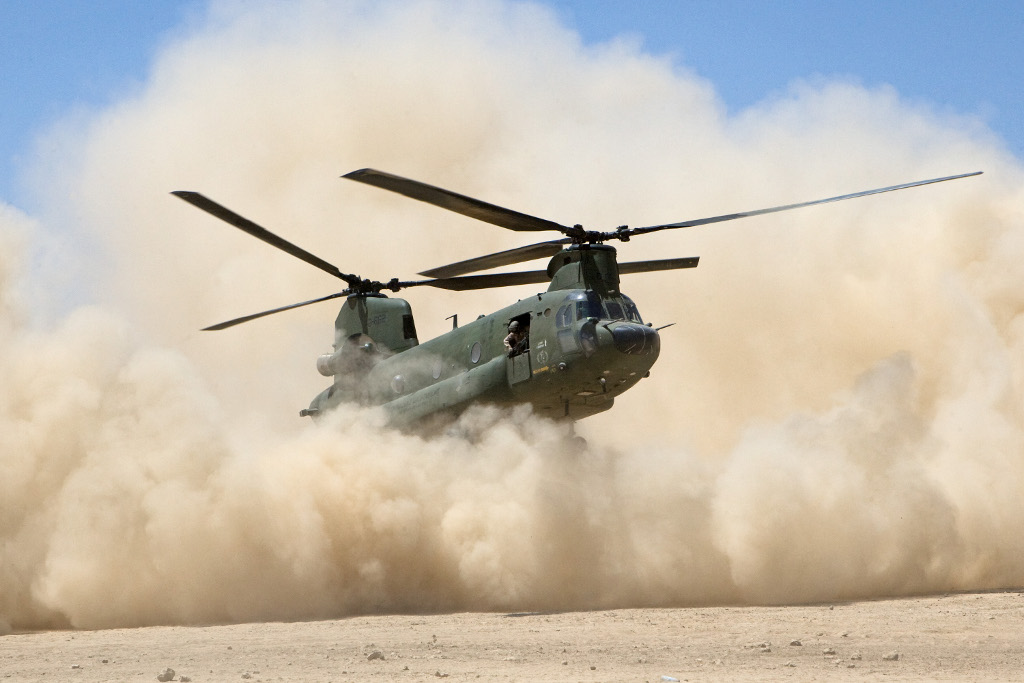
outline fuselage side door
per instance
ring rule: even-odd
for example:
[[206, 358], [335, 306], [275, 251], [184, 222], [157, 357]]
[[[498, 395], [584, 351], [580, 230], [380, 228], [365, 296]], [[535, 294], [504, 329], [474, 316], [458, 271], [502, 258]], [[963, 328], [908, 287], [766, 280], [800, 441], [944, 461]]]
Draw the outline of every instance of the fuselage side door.
[[530, 339], [531, 315], [528, 311], [513, 318], [519, 325], [519, 329], [524, 335], [516, 348], [508, 359], [507, 367], [508, 381], [510, 386], [518, 384], [531, 378], [531, 367], [530, 358], [531, 354]]
[[530, 355], [528, 352], [518, 354], [508, 359], [508, 379], [511, 386], [530, 379], [531, 375]]

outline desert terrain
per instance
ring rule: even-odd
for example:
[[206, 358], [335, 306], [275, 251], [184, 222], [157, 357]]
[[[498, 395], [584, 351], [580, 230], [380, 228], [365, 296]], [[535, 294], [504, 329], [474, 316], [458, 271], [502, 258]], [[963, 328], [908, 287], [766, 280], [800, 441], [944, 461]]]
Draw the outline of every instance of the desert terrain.
[[472, 613], [402, 616], [367, 616], [305, 622], [16, 633], [0, 638], [0, 678], [18, 681], [152, 681], [173, 671], [175, 681], [361, 681], [365, 680], [608, 681], [887, 680], [1024, 681], [1024, 591], [1003, 591], [801, 606], [645, 609], [552, 613]]

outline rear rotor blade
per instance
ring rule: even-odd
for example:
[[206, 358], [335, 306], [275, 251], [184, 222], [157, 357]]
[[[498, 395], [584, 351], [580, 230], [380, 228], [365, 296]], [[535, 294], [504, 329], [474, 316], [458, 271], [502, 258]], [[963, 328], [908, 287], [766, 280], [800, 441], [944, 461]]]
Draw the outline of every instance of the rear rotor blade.
[[262, 317], [277, 313], [344, 296], [350, 294], [349, 289], [345, 291], [303, 302], [285, 306], [245, 316], [210, 326], [202, 329], [202, 331], [216, 331], [221, 330], [246, 322]]
[[360, 277], [341, 272], [336, 266], [289, 242], [251, 221], [199, 193], [190, 191], [173, 191], [173, 195], [267, 243], [328, 273], [354, 286], [360, 281]]
[[[762, 209], [676, 223], [636, 228], [623, 231], [624, 237], [667, 229], [691, 227], [795, 209], [815, 205], [834, 202], [920, 186], [979, 175], [983, 172], [973, 172], [957, 175], [914, 182], [838, 196], [819, 200]], [[608, 233], [612, 237], [616, 237], [616, 233]]]
[[539, 231], [552, 230], [570, 234], [573, 229], [548, 220], [535, 217], [491, 204], [424, 183], [373, 169], [365, 168], [346, 174], [342, 177], [378, 187], [464, 215], [508, 229], [518, 231]]
[[418, 274], [434, 278], [450, 278], [464, 274], [532, 260], [539, 258], [553, 256], [562, 250], [562, 245], [571, 243], [571, 239], [563, 239], [534, 244], [470, 259], [424, 271]]
[[619, 274], [628, 274], [676, 269], [693, 268], [697, 267], [699, 261], [699, 257], [686, 257], [684, 258], [664, 259], [622, 263], [618, 265]]

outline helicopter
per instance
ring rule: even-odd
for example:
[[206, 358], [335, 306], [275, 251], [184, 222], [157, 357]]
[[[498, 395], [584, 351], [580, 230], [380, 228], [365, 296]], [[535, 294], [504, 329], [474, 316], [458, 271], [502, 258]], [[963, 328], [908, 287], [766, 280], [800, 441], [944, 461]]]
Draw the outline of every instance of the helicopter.
[[[394, 426], [412, 425], [433, 416], [454, 416], [478, 402], [497, 405], [530, 404], [537, 415], [571, 422], [611, 409], [616, 398], [648, 376], [661, 351], [659, 329], [643, 320], [635, 303], [620, 288], [620, 275], [696, 268], [699, 256], [619, 263], [612, 241], [628, 242], [635, 237], [664, 230], [687, 228], [796, 209], [980, 175], [981, 171], [912, 182], [800, 203], [671, 223], [633, 228], [623, 225], [609, 231], [591, 231], [578, 224], [569, 226], [502, 207], [414, 180], [366, 167], [341, 176], [507, 229], [522, 232], [558, 232], [561, 237], [445, 265], [418, 273], [427, 279], [378, 281], [343, 272], [339, 268], [195, 191], [173, 191], [175, 196], [245, 232], [347, 283], [346, 289], [325, 296], [240, 317], [208, 327], [203, 331], [221, 330], [276, 313], [344, 297], [335, 324], [333, 351], [317, 358], [316, 369], [333, 383], [298, 414], [316, 419], [343, 402], [383, 406]], [[457, 291], [546, 283], [546, 289], [460, 327], [454, 315], [453, 330], [421, 343], [418, 339], [412, 309], [406, 300], [384, 294], [421, 286]], [[545, 270], [473, 275], [469, 274], [546, 257], [550, 259]]]

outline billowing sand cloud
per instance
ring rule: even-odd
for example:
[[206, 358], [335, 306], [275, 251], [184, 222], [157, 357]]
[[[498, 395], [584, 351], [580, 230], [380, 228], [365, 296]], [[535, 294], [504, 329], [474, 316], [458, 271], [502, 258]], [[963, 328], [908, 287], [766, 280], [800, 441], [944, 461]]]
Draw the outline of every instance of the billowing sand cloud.
[[[286, 6], [218, 3], [192, 31], [167, 42], [141, 91], [114, 106], [68, 122], [42, 142], [35, 172], [43, 214], [32, 220], [7, 207], [0, 214], [0, 622], [16, 629], [62, 624], [83, 627], [317, 617], [361, 612], [466, 609], [507, 610], [823, 600], [1024, 584], [1024, 411], [1024, 173], [982, 126], [901, 102], [897, 93], [841, 83], [797, 84], [785, 96], [730, 117], [716, 99], [713, 85], [627, 42], [587, 47], [542, 7], [513, 3], [388, 3], [381, 6], [308, 2]], [[382, 168], [554, 220], [602, 229], [696, 218], [974, 170], [979, 178], [769, 217], [652, 235], [621, 246], [626, 259], [701, 255], [697, 271], [631, 276], [624, 287], [654, 324], [670, 323], [654, 373], [606, 414], [579, 425], [591, 447], [573, 454], [559, 426], [486, 408], [469, 412], [449, 434], [426, 438], [389, 432], [373, 409], [344, 409], [318, 426], [295, 415], [323, 385], [312, 363], [332, 342], [330, 303], [213, 334], [192, 331], [219, 320], [336, 291], [342, 285], [169, 196], [174, 189], [199, 190], [351, 272], [385, 279], [523, 243], [514, 234], [337, 178], [364, 165]], [[409, 291], [422, 338], [442, 333], [452, 312], [471, 317], [533, 292], [523, 288], [464, 294]], [[29, 252], [72, 262], [74, 287], [35, 264]]]

